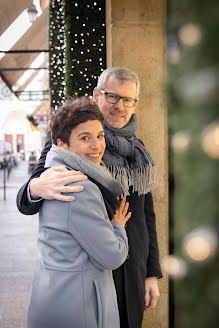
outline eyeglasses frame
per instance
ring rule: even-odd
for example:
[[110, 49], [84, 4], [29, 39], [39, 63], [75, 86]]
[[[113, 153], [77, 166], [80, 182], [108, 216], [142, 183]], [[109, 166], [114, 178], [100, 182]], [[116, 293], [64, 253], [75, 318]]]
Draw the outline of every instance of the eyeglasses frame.
[[[123, 103], [123, 104], [126, 108], [130, 108], [134, 107], [134, 106], [138, 100], [138, 99], [133, 98], [129, 97], [124, 97], [118, 95], [111, 92], [107, 92], [101, 89], [100, 92], [106, 96], [107, 103], [108, 102], [112, 104], [115, 104], [119, 102], [121, 98]], [[110, 94], [111, 94], [119, 97], [117, 101], [118, 102], [112, 103], [107, 100], [107, 95]], [[125, 99], [130, 99], [134, 100], [134, 104], [130, 107], [125, 105], [124, 103], [124, 99], [127, 98]]]

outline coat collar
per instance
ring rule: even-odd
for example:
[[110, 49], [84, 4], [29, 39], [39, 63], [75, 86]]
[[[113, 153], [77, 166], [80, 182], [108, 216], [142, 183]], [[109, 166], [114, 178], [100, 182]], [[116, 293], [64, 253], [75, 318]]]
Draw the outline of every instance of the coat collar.
[[103, 186], [110, 191], [113, 195], [117, 197], [123, 193], [123, 189], [119, 182], [114, 179], [103, 163], [99, 166], [84, 158], [70, 151], [57, 146], [53, 144], [50, 150], [47, 155], [45, 165], [46, 168], [54, 166], [58, 166], [65, 165], [68, 169], [72, 170], [73, 169], [82, 172], [93, 180], [98, 182], [98, 184]]

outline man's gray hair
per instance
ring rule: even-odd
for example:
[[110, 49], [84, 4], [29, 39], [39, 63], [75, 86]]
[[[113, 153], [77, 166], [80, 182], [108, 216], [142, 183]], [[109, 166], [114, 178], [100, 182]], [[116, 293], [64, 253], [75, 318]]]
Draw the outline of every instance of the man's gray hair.
[[140, 96], [139, 95], [140, 87], [140, 83], [138, 77], [136, 73], [130, 69], [125, 67], [111, 67], [109, 68], [108, 68], [102, 72], [98, 80], [97, 87], [98, 89], [102, 89], [104, 90], [106, 88], [107, 82], [110, 76], [114, 76], [119, 82], [123, 83], [132, 81], [136, 83], [136, 97]]

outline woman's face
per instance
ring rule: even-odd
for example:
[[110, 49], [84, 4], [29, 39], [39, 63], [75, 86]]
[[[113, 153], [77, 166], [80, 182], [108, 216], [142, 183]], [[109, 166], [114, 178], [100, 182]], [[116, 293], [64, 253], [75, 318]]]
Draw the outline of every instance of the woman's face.
[[97, 165], [100, 165], [101, 160], [104, 153], [105, 147], [105, 143], [104, 132], [103, 127], [100, 121], [96, 120], [90, 120], [80, 124], [75, 127], [71, 132], [69, 139], [69, 146], [61, 141], [60, 139], [57, 139], [57, 143], [58, 147], [62, 147], [71, 151], [78, 155], [83, 157], [89, 160]]

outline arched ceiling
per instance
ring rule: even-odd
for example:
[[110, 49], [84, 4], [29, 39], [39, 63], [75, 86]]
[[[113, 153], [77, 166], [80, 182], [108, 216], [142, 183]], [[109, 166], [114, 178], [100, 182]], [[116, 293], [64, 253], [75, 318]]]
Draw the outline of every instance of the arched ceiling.
[[22, 12], [32, 4], [32, 1], [30, 0], [21, 0], [17, 1], [11, 0], [0, 0], [0, 23], [1, 21], [0, 28], [0, 35], [4, 32]]
[[[40, 50], [48, 50], [48, 0], [43, 1], [41, 0], [40, 2], [42, 13], [31, 26], [15, 44], [4, 57], [0, 59], [0, 75], [2, 79], [7, 85], [11, 90], [18, 80], [23, 74], [25, 70], [23, 69], [29, 69], [29, 67], [36, 58], [40, 54]], [[14, 20], [27, 8], [32, 4], [32, 0], [21, 0], [17, 1], [11, 0], [0, 0], [0, 8], [1, 34], [5, 31]], [[28, 79], [28, 83], [30, 83], [36, 74], [32, 74], [32, 76]], [[37, 52], [30, 52], [33, 50], [37, 50]], [[16, 53], [16, 51], [24, 51], [20, 52]], [[0, 49], [2, 51], [6, 50], [4, 49]], [[4, 46], [1, 44], [1, 48]], [[27, 85], [26, 81], [25, 88]]]

